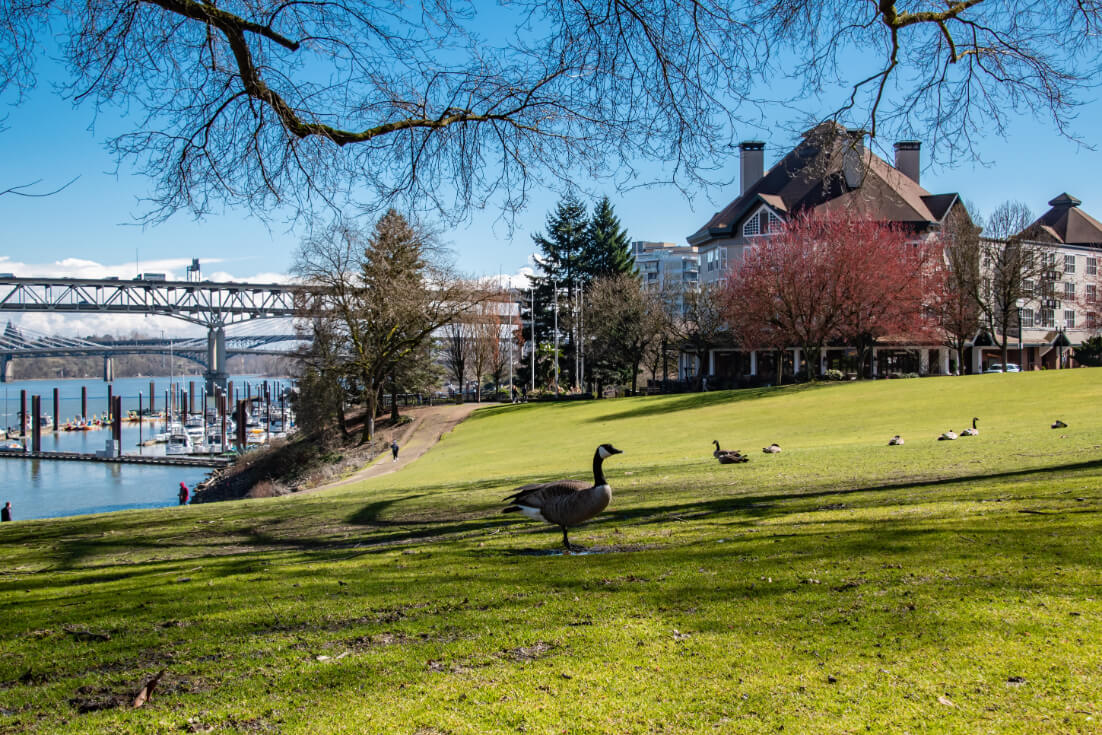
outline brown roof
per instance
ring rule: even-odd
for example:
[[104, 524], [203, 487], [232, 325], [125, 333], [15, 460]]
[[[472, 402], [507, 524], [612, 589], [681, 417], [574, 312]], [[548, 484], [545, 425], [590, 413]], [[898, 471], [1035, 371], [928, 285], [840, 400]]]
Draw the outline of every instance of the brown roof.
[[768, 171], [744, 193], [711, 218], [702, 228], [688, 238], [689, 242], [697, 245], [714, 238], [735, 236], [740, 220], [763, 203], [784, 214], [814, 209], [855, 212], [873, 219], [904, 224], [917, 229], [925, 229], [940, 222], [958, 199], [956, 194], [933, 195], [865, 147], [860, 148], [864, 177], [847, 183], [844, 163], [854, 135], [835, 123], [826, 122], [805, 133], [802, 141]]
[[1079, 208], [1081, 201], [1065, 192], [1049, 201], [1050, 209], [1018, 235], [1028, 239], [1050, 239], [1062, 244], [1094, 245], [1102, 246], [1102, 224]]

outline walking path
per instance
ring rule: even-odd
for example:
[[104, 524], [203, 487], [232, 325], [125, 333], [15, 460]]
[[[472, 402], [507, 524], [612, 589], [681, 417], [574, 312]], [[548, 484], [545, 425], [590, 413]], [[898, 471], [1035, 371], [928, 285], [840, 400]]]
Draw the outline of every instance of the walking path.
[[398, 461], [393, 463], [389, 449], [363, 468], [345, 478], [334, 482], [300, 491], [299, 494], [319, 491], [347, 485], [352, 483], [398, 471], [421, 456], [476, 409], [501, 404], [493, 403], [464, 403], [459, 405], [425, 406], [407, 409], [402, 412], [411, 417], [412, 422], [382, 436], [388, 445], [396, 435], [400, 449]]

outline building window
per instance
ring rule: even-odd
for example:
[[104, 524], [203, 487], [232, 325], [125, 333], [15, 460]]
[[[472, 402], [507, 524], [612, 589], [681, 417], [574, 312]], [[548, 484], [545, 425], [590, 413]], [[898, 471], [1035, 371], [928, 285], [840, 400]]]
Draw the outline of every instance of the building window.
[[1085, 295], [1086, 301], [1092, 303], [1097, 301], [1097, 288], [1095, 284], [1087, 284], [1085, 287]]
[[1023, 295], [1027, 297], [1032, 297], [1034, 292], [1034, 282], [1030, 280], [1025, 280], [1022, 284]]
[[1064, 255], [1064, 272], [1067, 273], [1074, 274], [1076, 271], [1076, 255]]
[[1086, 275], [1097, 275], [1098, 271], [1097, 262], [1097, 258], [1093, 257], [1086, 257]]
[[773, 232], [779, 230], [783, 225], [783, 221], [778, 217], [771, 211], [768, 212], [769, 231]]
[[1041, 326], [1047, 328], [1051, 328], [1055, 326], [1054, 310], [1046, 308], [1041, 310]]
[[1064, 295], [1065, 299], [1072, 300], [1075, 298], [1075, 282], [1064, 282]]
[[1029, 328], [1033, 327], [1034, 319], [1034, 314], [1033, 310], [1029, 308], [1022, 309], [1022, 315], [1021, 320], [1023, 328]]
[[1050, 269], [1055, 267], [1056, 261], [1056, 254], [1051, 252], [1047, 252], [1043, 254], [1043, 266]]
[[1094, 330], [1098, 328], [1098, 314], [1095, 312], [1088, 312], [1086, 318], [1086, 325], [1088, 329]]
[[1075, 310], [1065, 310], [1064, 315], [1065, 329], [1071, 329], [1075, 328]]
[[760, 234], [760, 221], [757, 216], [753, 216], [743, 225], [743, 236], [755, 236]]

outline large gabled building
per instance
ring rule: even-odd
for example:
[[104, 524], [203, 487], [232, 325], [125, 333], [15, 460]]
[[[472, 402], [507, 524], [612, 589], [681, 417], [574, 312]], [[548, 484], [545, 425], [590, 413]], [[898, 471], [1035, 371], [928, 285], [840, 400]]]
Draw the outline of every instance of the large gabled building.
[[864, 131], [849, 131], [829, 121], [806, 132], [802, 141], [768, 170], [764, 171], [764, 143], [753, 141], [740, 144], [741, 168], [740, 195], [686, 239], [701, 253], [702, 282], [719, 281], [732, 263], [795, 214], [808, 211], [832, 212], [845, 211], [853, 215], [893, 223], [922, 235], [939, 230], [950, 217], [968, 215], [956, 193], [932, 194], [920, 186], [920, 142], [905, 141], [895, 144], [895, 166], [889, 164], [863, 145]]
[[[740, 144], [741, 167], [740, 195], [686, 239], [700, 254], [702, 283], [717, 283], [749, 248], [760, 246], [788, 219], [802, 212], [847, 213], [853, 216], [894, 223], [922, 239], [940, 231], [953, 217], [972, 222], [957, 193], [932, 194], [920, 185], [921, 144], [913, 140], [895, 144], [895, 164], [889, 164], [864, 145], [864, 131], [850, 131], [830, 121], [805, 132], [800, 143], [765, 172], [764, 167], [764, 143], [753, 141]], [[683, 378], [702, 370], [722, 383], [738, 376], [770, 375], [776, 371], [774, 352], [741, 351], [735, 345], [718, 345], [706, 356], [690, 356], [682, 361]], [[899, 344], [874, 350], [874, 372], [948, 373], [951, 369], [949, 350], [941, 345]], [[787, 350], [785, 372], [798, 372], [801, 362], [800, 350]], [[831, 361], [840, 361], [847, 350], [839, 347], [822, 356], [821, 370]]]

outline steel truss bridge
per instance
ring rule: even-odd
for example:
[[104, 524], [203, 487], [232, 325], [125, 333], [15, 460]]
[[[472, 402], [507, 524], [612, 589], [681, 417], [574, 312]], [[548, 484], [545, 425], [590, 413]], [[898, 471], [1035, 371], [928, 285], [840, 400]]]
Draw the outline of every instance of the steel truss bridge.
[[0, 277], [0, 312], [46, 312], [161, 315], [183, 320], [207, 328], [207, 338], [176, 340], [123, 340], [104, 342], [50, 336], [19, 329], [6, 329], [0, 341], [0, 380], [9, 378], [11, 358], [20, 357], [103, 355], [105, 379], [111, 379], [111, 356], [143, 353], [176, 354], [204, 365], [208, 391], [227, 385], [226, 359], [233, 354], [287, 354], [288, 349], [274, 350], [272, 344], [304, 341], [289, 330], [282, 334], [265, 333], [250, 326], [227, 335], [227, 327], [257, 320], [287, 319], [298, 315], [296, 304], [308, 290], [295, 285], [199, 281], [93, 279]]

